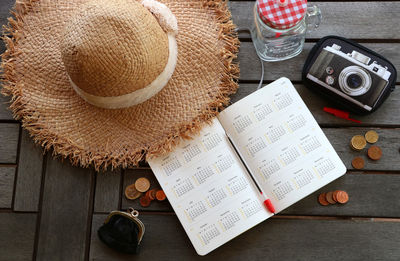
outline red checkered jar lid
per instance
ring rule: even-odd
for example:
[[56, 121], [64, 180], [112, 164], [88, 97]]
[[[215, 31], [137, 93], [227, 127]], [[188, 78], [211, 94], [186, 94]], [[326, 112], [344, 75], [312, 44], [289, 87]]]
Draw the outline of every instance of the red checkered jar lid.
[[260, 17], [265, 24], [273, 28], [278, 29], [288, 29], [294, 26], [303, 19], [304, 16], [307, 9], [307, 0], [257, 0], [257, 11]]

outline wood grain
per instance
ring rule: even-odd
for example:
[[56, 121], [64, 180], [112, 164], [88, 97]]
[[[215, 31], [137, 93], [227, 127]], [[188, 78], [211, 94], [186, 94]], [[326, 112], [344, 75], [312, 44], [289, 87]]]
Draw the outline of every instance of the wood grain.
[[15, 167], [0, 167], [0, 208], [11, 208], [12, 204], [13, 191], [15, 175]]
[[16, 124], [10, 123], [3, 123], [2, 125], [1, 123], [0, 134], [0, 163], [15, 164], [16, 162], [17, 149], [18, 145], [19, 131], [19, 124], [15, 123]]
[[[10, 10], [13, 6], [15, 2], [15, 0], [3, 0], [1, 1], [0, 10], [0, 25], [2, 29], [3, 25], [7, 24], [7, 19], [10, 15]], [[0, 41], [0, 53], [3, 53], [5, 49], [3, 41]], [[1, 62], [1, 58], [0, 56], [0, 60]]]
[[[327, 2], [309, 3], [312, 5], [317, 5], [321, 10], [323, 18], [319, 28], [312, 32], [308, 33], [308, 38], [321, 38], [327, 35], [337, 35], [354, 39], [399, 39], [400, 35], [400, 30], [394, 17], [397, 17], [400, 12], [400, 2], [371, 2], [371, 1], [352, 3], [354, 2], [342, 2], [339, 4], [335, 1], [331, 2]], [[235, 1], [230, 3], [230, 7], [234, 23], [241, 27], [250, 27], [253, 22], [253, 9], [255, 1]], [[249, 37], [246, 33], [243, 37]]]
[[[274, 63], [268, 62], [264, 62], [264, 81], [272, 81], [284, 76], [293, 81], [301, 81], [301, 75], [302, 69], [309, 52], [314, 45], [314, 43], [305, 43], [303, 51], [297, 56], [291, 59]], [[259, 59], [256, 53], [252, 42], [243, 42], [242, 41], [238, 58], [241, 72], [240, 77], [240, 81], [259, 81], [260, 79], [261, 67]], [[382, 55], [392, 62], [396, 68], [400, 68], [400, 43], [365, 43], [364, 46]], [[400, 76], [398, 73], [397, 78], [397, 82], [400, 82]]]
[[94, 212], [110, 212], [114, 210], [118, 210], [119, 204], [120, 194], [121, 196], [120, 189], [120, 185], [122, 177], [121, 170], [116, 170], [114, 171], [108, 171], [104, 172], [96, 173], [96, 189], [94, 205]]
[[349, 145], [351, 138], [355, 135], [364, 135], [371, 128], [322, 128], [325, 134], [348, 169], [353, 169], [351, 165], [351, 161], [354, 157], [359, 156], [363, 157], [365, 161], [365, 166], [363, 170], [395, 171], [400, 171], [400, 154], [399, 150], [400, 146], [400, 133], [399, 129], [383, 129], [373, 128], [379, 135], [379, 141], [374, 144], [380, 147], [383, 151], [383, 155], [381, 159], [377, 161], [370, 160], [366, 154], [368, 149], [371, 145], [367, 144], [366, 148], [360, 152], [352, 150]]
[[37, 260], [84, 260], [86, 243], [87, 224], [90, 201], [90, 192], [94, 176], [94, 172], [90, 170], [71, 166], [70, 162], [62, 162], [59, 160], [54, 160], [48, 157], [47, 161], [43, 194], [41, 217], [37, 253]]
[[198, 256], [176, 217], [172, 215], [144, 215], [140, 216], [146, 227], [146, 231], [141, 248], [141, 253], [134, 256], [124, 255], [117, 253], [101, 243], [95, 232], [105, 219], [106, 215], [94, 215], [93, 219], [90, 255], [90, 260], [125, 260], [133, 258], [137, 260], [156, 260], [174, 258], [178, 256], [180, 260], [317, 260], [321, 261], [332, 260], [333, 255], [335, 260], [383, 260], [398, 260], [400, 256], [400, 251], [398, 247], [400, 222], [384, 222], [341, 220], [314, 220], [270, 219], [258, 225], [217, 249], [204, 257]]
[[145, 177], [149, 179], [151, 185], [150, 189], [155, 188], [160, 190], [160, 186], [153, 173], [150, 169], [130, 169], [125, 171], [123, 186], [123, 191], [121, 192], [122, 200], [122, 209], [127, 210], [130, 206], [140, 211], [142, 210], [161, 211], [171, 211], [172, 208], [167, 200], [160, 202], [156, 200], [152, 201], [149, 207], [145, 208], [139, 204], [139, 199], [135, 200], [128, 200], [124, 195], [124, 191], [127, 186], [134, 183], [138, 177]]
[[[15, 2], [15, 0], [2, 0], [0, 6], [0, 28], [4, 27], [3, 26], [3, 25], [7, 24], [7, 19], [10, 15], [9, 10], [11, 9]], [[0, 120], [11, 120], [13, 119], [12, 114], [10, 110], [8, 110], [8, 106], [10, 98], [8, 97], [4, 97], [4, 96], [0, 94]], [[1, 54], [5, 51], [5, 47], [4, 43], [1, 39], [0, 42], [0, 54]], [[1, 61], [1, 56], [0, 58], [0, 63]]]
[[[400, 217], [400, 200], [393, 199], [393, 195], [397, 194], [400, 178], [400, 174], [391, 174], [387, 173], [373, 174], [349, 173], [344, 176], [329, 184], [293, 205], [279, 214], [308, 215], [350, 216], [371, 217]], [[348, 192], [350, 196], [350, 201], [344, 205], [337, 205], [326, 207], [319, 206], [317, 199], [319, 194], [323, 192], [333, 191], [334, 190], [344, 190]], [[148, 211], [157, 211], [158, 209], [152, 205], [144, 210]], [[172, 208], [169, 206], [163, 210], [173, 212]]]
[[26, 130], [23, 130], [21, 136], [21, 145], [18, 164], [18, 170], [14, 203], [14, 211], [38, 211], [42, 174], [43, 152], [39, 145], [35, 145], [33, 141]]
[[[400, 201], [396, 198], [400, 176], [399, 130], [400, 122], [400, 95], [397, 89], [378, 111], [368, 116], [353, 116], [364, 123], [359, 125], [330, 116], [322, 111], [323, 106], [336, 107], [298, 84], [297, 89], [348, 168], [353, 157], [361, 155], [366, 161], [366, 168], [372, 173], [351, 172], [283, 211], [279, 217], [266, 221], [201, 259], [206, 260], [228, 259], [237, 260], [344, 260], [400, 260], [400, 251], [398, 246], [400, 222], [375, 222], [373, 218], [363, 221], [349, 217], [400, 217]], [[67, 160], [63, 163], [49, 157], [45, 167], [42, 203], [38, 234], [36, 260], [86, 260], [85, 252], [90, 244], [89, 260], [165, 260], [178, 257], [183, 260], [200, 260], [168, 202], [153, 202], [149, 208], [141, 208], [137, 201], [127, 201], [120, 190], [120, 182], [123, 177], [123, 188], [142, 175], [149, 178], [153, 186], [159, 186], [150, 168], [128, 170], [122, 178], [118, 173], [97, 174], [94, 200], [91, 196], [95, 171], [72, 167]], [[364, 45], [382, 54], [400, 68], [400, 29], [397, 18], [400, 11], [400, 1], [387, 2], [357, 1], [328, 2], [318, 1], [316, 5], [322, 9], [323, 19], [320, 28], [307, 36], [308, 40], [302, 53], [294, 59], [277, 63], [265, 63], [265, 81], [269, 82], [284, 76], [296, 82], [301, 81], [301, 72], [306, 56], [316, 40], [326, 35], [334, 34], [362, 41]], [[116, 209], [120, 200], [124, 209], [133, 206], [141, 211], [140, 219], [147, 225], [141, 253], [135, 256], [120, 255], [104, 246], [97, 238], [97, 230], [107, 215], [95, 214], [92, 219], [92, 226], [88, 226], [93, 199], [94, 212], [104, 213]], [[37, 213], [8, 213], [0, 212], [0, 260], [31, 260], [34, 249]], [[14, 206], [14, 211], [37, 211], [43, 159], [39, 148], [33, 146], [26, 133], [22, 133]], [[16, 164], [19, 130], [19, 123], [0, 123], [0, 178], [0, 208], [11, 208], [15, 168], [3, 164]], [[260, 73], [260, 64], [248, 34], [241, 32], [242, 42], [238, 60], [241, 67], [240, 88], [231, 100], [236, 101], [255, 90]], [[367, 159], [364, 152], [353, 152], [347, 144], [353, 135], [364, 133], [372, 127], [381, 135], [378, 143], [384, 154], [380, 161], [374, 162]], [[232, 1], [230, 4], [234, 21], [240, 27], [249, 27], [252, 22], [252, 8], [255, 1]], [[323, 207], [318, 204], [317, 197], [320, 191], [327, 191], [337, 189], [347, 190], [351, 198], [347, 205]], [[2, 0], [0, 7], [0, 25], [4, 25], [15, 0]], [[6, 103], [10, 98], [0, 97], [0, 120], [9, 121], [13, 119]], [[293, 219], [287, 215], [312, 216], [313, 220]], [[317, 216], [334, 216], [340, 219], [329, 220]], [[4, 43], [0, 40], [0, 53], [4, 53]]]
[[[400, 182], [400, 175], [396, 174], [347, 174], [331, 183], [278, 214], [309, 215], [346, 216], [381, 217], [400, 217], [400, 200], [392, 197], [398, 193], [398, 185]], [[349, 195], [350, 201], [345, 204], [337, 204], [324, 207], [317, 202], [318, 194], [335, 190], [345, 190]]]
[[10, 260], [17, 261], [22, 260], [20, 261], [32, 260], [32, 258], [34, 247], [34, 242], [36, 223], [37, 214], [27, 213], [22, 214], [12, 213], [0, 213], [0, 260], [8, 261]]
[[[7, 97], [0, 94], [0, 120], [13, 120], [13, 117], [11, 112], [8, 108], [10, 99], [10, 97]], [[1, 40], [0, 43], [2, 43]], [[0, 48], [1, 49], [1, 45]], [[1, 50], [0, 51], [1, 53]]]
[[[338, 108], [338, 105], [313, 92], [302, 84], [295, 84], [296, 89], [319, 124], [323, 126], [336, 126], [340, 127], [351, 126], [357, 127], [361, 126], [400, 127], [400, 114], [396, 112], [400, 106], [400, 92], [397, 90], [391, 93], [391, 94], [381, 107], [375, 112], [371, 114], [363, 116], [351, 114], [352, 117], [361, 121], [362, 123], [360, 124], [350, 121], [338, 118], [323, 111], [323, 107], [329, 107]], [[258, 85], [259, 84], [251, 84], [241, 83], [237, 93], [231, 97], [231, 102], [233, 103], [245, 97], [255, 91]]]

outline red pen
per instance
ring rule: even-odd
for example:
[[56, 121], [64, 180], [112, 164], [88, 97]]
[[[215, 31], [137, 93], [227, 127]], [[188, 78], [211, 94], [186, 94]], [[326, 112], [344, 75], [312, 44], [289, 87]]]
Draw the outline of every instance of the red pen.
[[[250, 172], [245, 165], [250, 177], [258, 190], [262, 196], [263, 198], [263, 203], [265, 207], [266, 207], [268, 211], [274, 214], [275, 214], [275, 208], [272, 203], [270, 199], [263, 193], [259, 186], [257, 182], [254, 178], [250, 173]], [[230, 141], [232, 145], [233, 145], [233, 143], [229, 136], [227, 136], [229, 141]], [[233, 146], [232, 147], [237, 153], [235, 146]]]
[[261, 195], [262, 195], [263, 199], [263, 203], [264, 205], [267, 209], [269, 211], [274, 214], [275, 214], [275, 208], [272, 203], [270, 199], [268, 198], [267, 197], [262, 191], [257, 183], [251, 175], [250, 175], [253, 181]]
[[361, 123], [361, 121], [356, 120], [349, 117], [349, 112], [343, 111], [333, 108], [328, 107], [324, 107], [323, 110], [328, 113], [332, 114], [337, 117], [351, 121], [358, 123]]
[[266, 207], [270, 212], [275, 214], [275, 208], [272, 203], [270, 199], [266, 198], [266, 196], [261, 192], [260, 192], [263, 196], [265, 200], [263, 201], [265, 202], [263, 202]]

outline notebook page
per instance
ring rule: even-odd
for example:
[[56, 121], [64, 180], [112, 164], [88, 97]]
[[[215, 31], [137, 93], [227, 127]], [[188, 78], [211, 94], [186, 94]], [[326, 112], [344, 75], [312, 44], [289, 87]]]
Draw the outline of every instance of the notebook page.
[[346, 168], [288, 78], [281, 78], [253, 93], [227, 108], [218, 116], [219, 120], [255, 179], [272, 202], [278, 212], [284, 209], [347, 172]]
[[227, 137], [224, 130], [216, 118], [212, 125], [203, 128], [200, 134], [192, 140], [183, 142], [175, 151], [164, 157], [148, 160], [155, 175], [196, 250], [199, 255], [204, 255], [266, 219], [271, 216], [262, 205], [259, 195], [245, 168], [236, 154]]

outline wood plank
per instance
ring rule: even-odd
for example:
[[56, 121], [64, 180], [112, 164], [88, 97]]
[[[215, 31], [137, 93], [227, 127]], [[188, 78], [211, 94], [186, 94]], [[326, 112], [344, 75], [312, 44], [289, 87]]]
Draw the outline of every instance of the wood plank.
[[8, 108], [10, 99], [10, 97], [6, 97], [0, 94], [0, 120], [13, 120], [13, 117], [11, 112]]
[[[278, 214], [311, 215], [346, 216], [383, 217], [400, 217], [400, 200], [392, 198], [398, 193], [398, 185], [400, 181], [400, 175], [396, 174], [348, 174], [338, 179]], [[338, 204], [325, 207], [321, 206], [318, 202], [318, 194], [325, 192], [333, 191], [335, 190], [343, 190], [348, 192], [350, 200], [347, 204]]]
[[143, 208], [139, 203], [139, 199], [135, 200], [128, 200], [124, 195], [124, 191], [127, 186], [134, 183], [138, 177], [144, 177], [148, 178], [151, 184], [150, 189], [155, 188], [160, 190], [160, 186], [153, 173], [150, 169], [129, 169], [125, 171], [124, 177], [123, 188], [121, 192], [122, 200], [122, 209], [127, 209], [131, 207], [140, 211], [142, 210], [157, 211], [171, 211], [172, 208], [167, 200], [161, 202], [154, 200], [149, 207]]
[[[325, 126], [361, 126], [365, 126], [398, 127], [400, 124], [400, 114], [396, 112], [400, 106], [400, 92], [396, 91], [392, 92], [388, 99], [384, 103], [377, 111], [369, 115], [361, 116], [352, 114], [350, 116], [363, 122], [360, 124], [338, 118], [323, 111], [323, 106], [337, 108], [339, 106], [315, 93], [303, 85], [299, 84], [295, 84], [296, 89], [319, 124]], [[231, 102], [233, 103], [245, 97], [255, 91], [258, 85], [259, 84], [251, 84], [241, 83], [237, 93], [231, 97]], [[400, 86], [396, 87], [400, 88]]]
[[0, 167], [0, 208], [11, 208], [12, 204], [13, 191], [14, 187], [15, 171], [15, 167]]
[[[322, 21], [318, 29], [308, 34], [307, 38], [321, 38], [327, 35], [338, 35], [354, 39], [399, 39], [400, 35], [400, 29], [397, 24], [397, 20], [392, 18], [397, 17], [400, 12], [400, 4], [398, 1], [392, 2], [372, 2], [370, 1], [353, 3], [351, 2], [342, 2], [339, 4], [335, 1], [331, 2], [325, 2], [311, 3], [316, 5], [321, 9], [322, 15]], [[254, 1], [235, 1], [230, 3], [230, 8], [233, 17], [234, 23], [241, 27], [250, 27], [253, 22], [253, 13]], [[371, 24], [371, 18], [375, 21]], [[243, 37], [248, 37], [248, 35], [243, 35]]]
[[[1, 1], [0, 10], [0, 25], [2, 29], [3, 25], [7, 24], [7, 19], [10, 15], [10, 10], [13, 6], [15, 4], [15, 0], [3, 0]], [[4, 43], [1, 39], [0, 42], [0, 53], [3, 53], [5, 49], [4, 44]], [[1, 57], [0, 60], [1, 62]]]
[[[3, 26], [3, 25], [7, 24], [7, 17], [11, 16], [9, 11], [13, 6], [15, 2], [15, 0], [3, 0], [1, 1], [0, 10], [0, 28], [4, 27]], [[13, 119], [11, 111], [8, 110], [8, 103], [10, 99], [0, 94], [0, 120], [11, 120]], [[0, 40], [0, 54], [4, 53], [5, 49], [4, 41]], [[0, 60], [1, 62], [1, 58], [0, 56]]]
[[383, 260], [400, 260], [400, 251], [398, 247], [400, 222], [381, 222], [349, 220], [311, 220], [271, 219], [266, 221], [229, 242], [204, 257], [197, 255], [188, 238], [176, 217], [171, 215], [145, 215], [139, 216], [146, 226], [146, 230], [140, 254], [132, 256], [119, 254], [109, 248], [99, 241], [96, 232], [106, 217], [105, 215], [94, 215], [93, 221], [90, 254], [90, 260], [125, 260], [133, 258], [137, 260], [155, 260], [173, 258], [179, 256], [179, 260], [249, 260], [298, 260], [332, 260], [332, 255], [337, 260]]
[[90, 202], [92, 200], [90, 197], [92, 184], [95, 173], [91, 170], [72, 166], [68, 161], [63, 162], [52, 159], [48, 156], [47, 160], [43, 194], [40, 227], [38, 243], [37, 256], [37, 260], [84, 260], [85, 256], [86, 238], [88, 231], [87, 225]]
[[[375, 144], [382, 148], [383, 154], [382, 158], [378, 161], [371, 161], [366, 155], [366, 149], [360, 152], [354, 151], [349, 147], [349, 142], [353, 136], [359, 134], [363, 135], [370, 128], [323, 128], [324, 132], [341, 158], [348, 169], [352, 169], [351, 162], [354, 157], [359, 156], [363, 157], [365, 161], [365, 166], [364, 170], [373, 171], [400, 171], [400, 161], [392, 159], [399, 157], [399, 147], [398, 140], [400, 140], [400, 132], [396, 129], [374, 129], [380, 134], [380, 140]], [[383, 217], [388, 216], [400, 216], [400, 212], [396, 210], [390, 209], [385, 210], [386, 206], [382, 201], [393, 196], [394, 190], [388, 189], [382, 198], [377, 198], [370, 202], [372, 206], [379, 205], [383, 208], [377, 211], [367, 208], [362, 204], [356, 206], [352, 209], [348, 208], [341, 208], [344, 211], [336, 214], [347, 216], [355, 214], [362, 216], [379, 216]], [[386, 185], [378, 186], [378, 189], [389, 187], [393, 184], [397, 184], [398, 175], [393, 175], [379, 174], [376, 176], [365, 176], [373, 180], [368, 179], [361, 181], [356, 181], [364, 179], [363, 175], [356, 178], [353, 177], [343, 183], [344, 189], [349, 191], [355, 188], [357, 183], [367, 182], [369, 190], [374, 191], [377, 183], [387, 183]], [[173, 211], [169, 204], [159, 208], [159, 205], [153, 204], [144, 209], [139, 205], [137, 200], [130, 203], [124, 198], [122, 208], [126, 209], [131, 206], [135, 208], [151, 211]], [[136, 177], [145, 176], [154, 182], [153, 173], [149, 170], [133, 170], [127, 177], [131, 177], [128, 181], [124, 182], [124, 188], [135, 181]], [[301, 214], [314, 216], [315, 212], [305, 209]], [[363, 193], [360, 190], [355, 195]]]
[[[400, 178], [400, 174], [375, 174], [347, 173], [347, 174], [317, 191], [285, 210], [279, 214], [308, 215], [350, 216], [369, 217], [400, 217], [400, 200], [387, 200], [397, 194]], [[350, 200], [348, 204], [325, 207], [320, 206], [317, 200], [319, 194], [323, 192], [333, 191], [335, 190], [344, 190], [348, 192], [350, 196]], [[145, 211], [155, 211], [160, 210], [151, 204]], [[163, 211], [173, 212], [173, 208], [168, 205]], [[123, 207], [123, 209], [128, 209], [129, 205]]]
[[325, 134], [348, 169], [352, 169], [351, 162], [354, 157], [359, 156], [363, 157], [365, 161], [365, 166], [363, 170], [392, 171], [400, 171], [400, 161], [398, 160], [399, 156], [399, 147], [400, 133], [399, 129], [374, 129], [380, 134], [379, 140], [375, 145], [379, 146], [382, 149], [383, 155], [381, 159], [377, 161], [370, 160], [366, 155], [368, 147], [372, 146], [368, 144], [363, 151], [359, 152], [352, 150], [349, 145], [351, 138], [355, 135], [364, 135], [370, 128], [322, 128]]
[[3, 260], [11, 260], [16, 261], [21, 260], [32, 260], [33, 251], [34, 247], [34, 243], [36, 224], [37, 214], [27, 213], [21, 214], [23, 213], [0, 213], [0, 259]]
[[0, 163], [16, 164], [16, 161], [17, 149], [18, 145], [19, 133], [19, 124], [15, 123], [1, 123], [0, 126]]
[[[314, 43], [305, 43], [303, 52], [291, 59], [274, 63], [264, 62], [264, 81], [272, 81], [284, 76], [293, 81], [301, 81], [301, 72], [306, 59], [311, 49], [314, 45]], [[252, 42], [243, 42], [242, 41], [238, 58], [241, 70], [240, 77], [241, 81], [255, 80], [260, 81], [260, 73], [261, 67], [259, 59], [256, 53]], [[400, 43], [365, 43], [361, 44], [379, 53], [391, 61], [396, 68], [400, 68]], [[400, 82], [400, 73], [397, 76], [397, 82]]]
[[42, 175], [43, 153], [42, 149], [37, 145], [33, 141], [26, 130], [23, 130], [21, 136], [21, 147], [19, 156], [17, 180], [16, 184], [14, 200], [14, 211], [38, 211]]
[[121, 192], [120, 191], [120, 186], [122, 175], [121, 170], [117, 170], [113, 171], [108, 171], [104, 172], [96, 173], [96, 184], [95, 195], [94, 208], [94, 212], [110, 212], [114, 210], [118, 210]]

